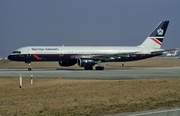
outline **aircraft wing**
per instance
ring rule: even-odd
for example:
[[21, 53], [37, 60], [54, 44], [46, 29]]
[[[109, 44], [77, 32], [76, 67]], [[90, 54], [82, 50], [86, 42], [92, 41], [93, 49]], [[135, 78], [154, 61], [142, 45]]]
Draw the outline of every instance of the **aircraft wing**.
[[178, 50], [176, 49], [166, 49], [168, 50], [164, 50], [154, 51], [150, 53], [153, 54], [162, 54], [168, 52], [170, 52], [174, 50]]
[[76, 59], [81, 58], [91, 58], [97, 60], [105, 60], [111, 58], [125, 57], [129, 57], [128, 56], [139, 52], [122, 52], [122, 53], [108, 54], [92, 55], [88, 56], [77, 56], [75, 57]]
[[124, 57], [128, 57], [128, 56], [139, 52], [124, 52], [122, 53], [109, 54], [97, 55], [91, 57], [94, 59], [102, 59], [100, 60], [112, 58]]

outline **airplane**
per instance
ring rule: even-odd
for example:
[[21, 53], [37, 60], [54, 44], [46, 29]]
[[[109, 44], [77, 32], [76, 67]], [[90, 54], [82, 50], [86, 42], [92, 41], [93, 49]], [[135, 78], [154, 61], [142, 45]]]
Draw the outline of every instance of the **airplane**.
[[137, 46], [63, 46], [65, 45], [59, 46], [29, 46], [20, 48], [14, 51], [13, 52], [12, 54], [8, 56], [8, 59], [14, 61], [19, 61], [27, 63], [28, 67], [28, 71], [32, 71], [30, 63], [33, 62], [54, 61], [58, 61], [60, 66], [72, 66], [76, 64], [81, 67], [84, 67], [85, 70], [93, 70], [93, 66], [97, 64], [98, 65], [94, 68], [97, 70], [104, 70], [104, 66], [101, 66], [101, 62], [123, 62], [140, 60], [157, 56], [161, 55], [165, 52], [171, 51], [175, 49], [161, 49], [162, 43], [163, 42], [167, 27], [168, 27], [169, 21], [161, 21], [151, 34], [145, 39], [143, 43]]
[[173, 50], [169, 52], [167, 52], [166, 56], [168, 57], [177, 56], [178, 54], [178, 49], [174, 50]]

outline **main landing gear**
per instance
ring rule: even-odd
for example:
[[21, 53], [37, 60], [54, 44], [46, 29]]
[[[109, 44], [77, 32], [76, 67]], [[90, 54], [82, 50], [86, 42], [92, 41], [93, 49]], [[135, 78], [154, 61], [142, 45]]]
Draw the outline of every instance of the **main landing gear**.
[[[104, 70], [104, 67], [100, 66], [98, 66], [94, 69], [99, 70]], [[93, 70], [93, 67], [91, 66], [89, 67], [84, 67], [84, 70]]]
[[[97, 61], [97, 65], [99, 65], [94, 69], [99, 70], [104, 70], [104, 68], [105, 67], [101, 66], [101, 61]], [[88, 66], [84, 67], [84, 70], [93, 70], [93, 67], [91, 66]]]
[[104, 70], [104, 67], [100, 66], [98, 66], [97, 65], [96, 70]]
[[31, 66], [31, 62], [24, 62], [27, 63], [28, 71], [31, 71], [32, 70]]
[[99, 61], [97, 62], [98, 66], [97, 65], [96, 70], [104, 70], [104, 68], [105, 67], [101, 66], [101, 61]]
[[93, 67], [91, 66], [89, 67], [84, 67], [85, 70], [93, 70]]

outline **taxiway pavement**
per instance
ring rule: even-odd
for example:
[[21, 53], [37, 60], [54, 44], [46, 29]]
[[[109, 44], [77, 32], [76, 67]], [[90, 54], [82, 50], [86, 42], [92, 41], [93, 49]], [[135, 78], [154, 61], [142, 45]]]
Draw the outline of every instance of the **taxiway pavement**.
[[166, 109], [162, 110], [164, 109], [156, 110], [143, 111], [139, 112], [127, 113], [122, 114], [108, 115], [111, 116], [180, 116], [180, 108], [175, 108], [173, 109]]
[[27, 71], [27, 69], [0, 69], [0, 76], [3, 77], [19, 77], [20, 73], [21, 75], [22, 73], [23, 77], [30, 77], [32, 74], [33, 76], [34, 77], [53, 78], [58, 78], [58, 77], [62, 78], [77, 79], [114, 79], [112, 80], [121, 79], [133, 79], [152, 78], [157, 78], [180, 77], [180, 67], [139, 67], [131, 68], [133, 67], [127, 68], [128, 67], [123, 67], [121, 68], [112, 68], [106, 69], [102, 71], [92, 70], [87, 70], [79, 69], [67, 68], [49, 69], [34, 69], [31, 71]]

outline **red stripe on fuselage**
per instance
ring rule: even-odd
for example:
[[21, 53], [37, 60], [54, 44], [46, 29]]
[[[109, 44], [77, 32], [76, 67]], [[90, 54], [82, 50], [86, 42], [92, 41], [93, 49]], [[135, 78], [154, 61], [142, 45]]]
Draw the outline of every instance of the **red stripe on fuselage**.
[[38, 60], [40, 60], [40, 58], [35, 54], [32, 55]]
[[151, 38], [152, 40], [161, 46], [163, 44], [155, 38]]

